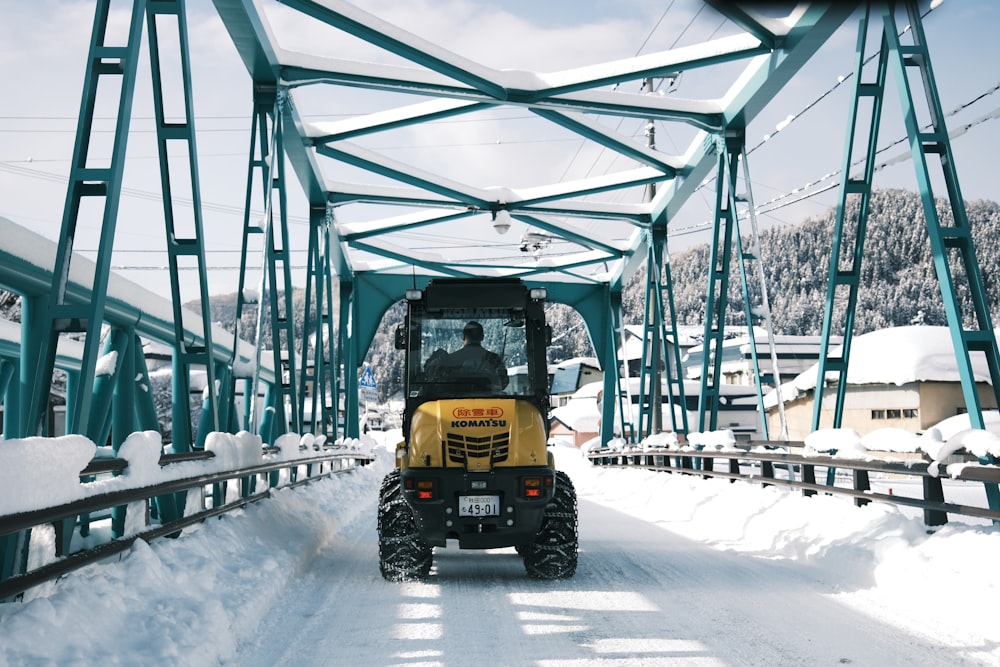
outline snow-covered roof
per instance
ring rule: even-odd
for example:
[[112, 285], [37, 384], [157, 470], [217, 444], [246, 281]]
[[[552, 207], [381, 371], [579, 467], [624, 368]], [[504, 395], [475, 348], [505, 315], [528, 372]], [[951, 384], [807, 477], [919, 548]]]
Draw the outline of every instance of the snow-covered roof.
[[600, 369], [600, 364], [596, 358], [592, 357], [576, 357], [562, 361], [554, 365], [555, 368], [570, 368], [576, 366], [588, 366], [596, 369]]
[[[959, 382], [960, 378], [954, 347], [949, 328], [941, 326], [904, 326], [878, 330], [853, 337], [846, 382], [853, 385], [879, 384], [899, 386], [914, 382]], [[786, 401], [815, 389], [819, 366], [818, 362], [782, 386], [782, 395]], [[989, 383], [991, 379], [985, 357], [972, 354], [973, 375], [976, 381]], [[764, 402], [769, 406], [775, 405], [776, 397], [772, 391]], [[834, 357], [842, 354], [842, 345], [831, 352]], [[828, 379], [835, 379], [834, 374], [828, 373]]]

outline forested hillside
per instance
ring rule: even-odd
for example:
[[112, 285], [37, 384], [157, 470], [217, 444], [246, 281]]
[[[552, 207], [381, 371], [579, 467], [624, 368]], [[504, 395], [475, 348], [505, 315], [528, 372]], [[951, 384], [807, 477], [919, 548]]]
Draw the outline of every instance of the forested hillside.
[[[883, 190], [873, 194], [865, 242], [855, 333], [914, 323], [946, 325], [940, 289], [934, 267], [919, 195], [901, 190]], [[761, 234], [762, 260], [775, 331], [779, 334], [820, 334], [825, 306], [835, 209], [798, 225], [766, 230]], [[671, 255], [670, 262], [678, 324], [702, 325], [707, 290], [708, 244]], [[1000, 322], [1000, 284], [995, 278], [1000, 267], [1000, 204], [982, 200], [967, 202], [967, 211], [995, 325]], [[392, 330], [402, 320], [403, 308], [394, 306], [386, 315], [366, 359], [375, 371], [383, 398], [397, 392], [402, 360], [392, 345]], [[556, 335], [551, 361], [594, 355], [580, 317], [570, 309], [554, 303], [547, 312]], [[645, 277], [642, 271], [631, 279], [623, 297], [625, 323], [641, 324]], [[738, 268], [734, 260], [726, 322], [734, 326], [746, 326]], [[213, 317], [232, 330], [235, 295], [213, 298]], [[302, 330], [303, 294], [297, 291], [293, 301], [296, 331]], [[253, 333], [255, 312], [250, 308], [242, 330]], [[950, 211], [938, 207], [943, 220], [950, 218]]]
[[[873, 194], [864, 247], [855, 333], [914, 323], [946, 325], [939, 283], [934, 268], [920, 196], [901, 190], [884, 190]], [[819, 334], [825, 307], [835, 209], [795, 226], [771, 229], [761, 233], [762, 260], [776, 334]], [[702, 324], [710, 253], [707, 244], [670, 256], [678, 321], [684, 324]], [[993, 322], [997, 324], [1000, 287], [996, 279], [1000, 261], [1000, 207], [996, 202], [979, 200], [966, 203], [976, 251], [987, 290]], [[731, 279], [729, 323], [745, 324], [738, 274]], [[950, 211], [939, 204], [938, 213], [942, 220], [950, 220]], [[953, 265], [956, 277], [963, 274]]]

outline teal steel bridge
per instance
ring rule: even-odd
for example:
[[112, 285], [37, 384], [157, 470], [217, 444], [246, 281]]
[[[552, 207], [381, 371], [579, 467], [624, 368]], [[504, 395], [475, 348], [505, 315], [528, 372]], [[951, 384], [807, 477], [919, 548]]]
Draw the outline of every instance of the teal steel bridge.
[[[316, 427], [334, 437], [358, 435], [358, 372], [383, 316], [405, 291], [438, 276], [511, 276], [548, 289], [549, 298], [577, 309], [604, 368], [619, 368], [623, 286], [642, 268], [646, 277], [644, 376], [663, 375], [672, 396], [684, 394], [679, 362], [664, 343], [677, 334], [666, 248], [669, 225], [699, 188], [713, 183], [714, 206], [698, 424], [670, 423], [677, 433], [715, 429], [720, 349], [731, 273], [739, 270], [747, 325], [770, 326], [749, 173], [746, 127], [845, 22], [857, 22], [858, 37], [831, 259], [818, 377], [836, 377], [834, 427], [841, 421], [883, 103], [888, 96], [900, 102], [968, 411], [976, 428], [985, 426], [971, 365], [974, 354], [987, 357], [994, 392], [1000, 392], [1000, 362], [986, 298], [917, 2], [805, 2], [781, 16], [749, 4], [706, 0], [706, 6], [728, 21], [729, 33], [700, 44], [555, 72], [498, 69], [469, 60], [341, 0], [279, 0], [283, 21], [339, 39], [359, 40], [380, 55], [378, 64], [297, 50], [298, 42], [278, 39], [272, 17], [253, 0], [212, 0], [244, 67], [251, 131], [248, 141], [242, 226], [236, 320], [256, 316], [255, 338], [238, 328], [234, 335], [212, 324], [192, 71], [211, 64], [193, 62], [184, 0], [132, 0], [126, 40], [111, 41], [111, 0], [97, 0], [59, 240], [37, 241], [5, 220], [0, 245], [0, 287], [21, 298], [21, 334], [0, 340], [0, 386], [6, 439], [50, 435], [47, 416], [55, 371], [66, 373], [66, 430], [118, 448], [132, 432], [160, 429], [150, 395], [140, 390], [146, 372], [141, 341], [157, 341], [172, 350], [174, 406], [170, 447], [175, 454], [202, 449], [208, 433], [250, 431], [270, 445], [281, 435]], [[500, 120], [511, 109], [544, 128], [610, 152], [629, 167], [594, 176], [529, 184], [465, 182], [432, 162], [403, 163], [377, 147], [379, 138], [430, 127], [444, 119], [491, 117]], [[110, 269], [115, 238], [129, 225], [119, 215], [138, 73], [148, 73], [153, 98], [170, 294], [149, 295], [120, 280]], [[675, 79], [681, 73], [717, 79], [724, 92], [697, 100], [652, 94], [654, 81]], [[567, 251], [542, 259], [497, 247], [496, 234], [508, 231], [563, 243]], [[330, 121], [310, 120], [337, 105], [338, 95], [358, 88], [381, 100], [376, 111]], [[95, 116], [112, 108], [117, 121], [107, 161], [92, 156]], [[300, 195], [309, 212], [307, 248], [290, 248], [289, 199]], [[74, 244], [82, 221], [96, 221], [100, 229], [95, 261], [83, 260]], [[630, 435], [635, 440], [661, 427], [656, 395], [646, 401]], [[179, 277], [182, 267], [196, 273], [201, 312], [185, 309]], [[306, 286], [305, 329], [296, 334], [290, 309], [293, 279]], [[620, 394], [614, 373], [605, 373], [603, 424], [612, 425]], [[652, 138], [657, 126], [690, 141], [678, 155], [658, 151]], [[201, 415], [191, 418], [192, 371], [204, 375]], [[248, 344], [266, 329], [274, 341], [271, 351]], [[192, 215], [181, 216], [179, 191], [190, 193]], [[448, 250], [439, 253], [417, 248], [416, 237]], [[305, 250], [306, 267], [294, 267], [289, 254]], [[991, 509], [1000, 509], [995, 483], [987, 486]], [[645, 124], [644, 140], [618, 128]], [[819, 427], [823, 392], [816, 392], [814, 426]], [[943, 221], [934, 203], [942, 198], [950, 214]], [[100, 363], [114, 353], [117, 364], [109, 373]]]

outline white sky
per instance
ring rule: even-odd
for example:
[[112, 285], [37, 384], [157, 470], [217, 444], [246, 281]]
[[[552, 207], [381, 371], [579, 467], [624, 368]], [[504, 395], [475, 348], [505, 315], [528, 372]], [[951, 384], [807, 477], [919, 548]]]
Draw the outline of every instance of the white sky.
[[[694, 43], [733, 30], [697, 0], [676, 0], [664, 16], [664, 3], [640, 0], [625, 3], [424, 1], [382, 0], [358, 3], [364, 9], [452, 51], [492, 67], [553, 70], [602, 62]], [[8, 77], [0, 106], [0, 214], [55, 239], [60, 222], [93, 11], [90, 1], [46, 0], [29, 3], [5, 3], [0, 30], [0, 64]], [[210, 3], [197, 1], [189, 6], [202, 195], [212, 294], [236, 291], [236, 272], [220, 269], [237, 265], [248, 146], [250, 94], [246, 73]], [[848, 86], [842, 86], [775, 135], [775, 128], [813, 103], [851, 71], [857, 31], [852, 23], [838, 33], [748, 129], [748, 147], [754, 148], [767, 133], [775, 136], [749, 156], [755, 201], [760, 205], [840, 169], [844, 147]], [[995, 62], [1000, 62], [995, 31], [1000, 25], [1000, 6], [988, 0], [947, 0], [924, 22], [945, 113], [984, 95], [983, 99], [947, 120], [950, 130], [984, 117], [997, 109]], [[532, 144], [531, 130], [498, 137], [489, 126], [458, 121], [444, 124], [434, 146], [382, 145], [386, 155], [414, 164], [429, 150], [464, 174], [480, 172], [480, 165], [470, 160], [474, 144], [495, 146], [488, 160], [513, 176], [549, 182], [592, 174], [607, 168], [600, 155], [575, 154], [575, 145], [559, 138]], [[163, 266], [166, 260], [156, 253], [163, 245], [160, 206], [148, 196], [159, 190], [150, 118], [148, 67], [139, 73], [125, 188], [116, 241], [115, 266]], [[995, 119], [979, 123], [953, 142], [964, 197], [998, 199], [992, 163], [1000, 148]], [[679, 234], [711, 219], [712, 193], [708, 187], [695, 195], [673, 225], [672, 250], [707, 240], [706, 232]], [[836, 201], [834, 190], [761, 217], [761, 225], [788, 224], [824, 211]], [[275, 32], [289, 48], [316, 37], [312, 32], [289, 34], [287, 9], [266, 3]], [[912, 164], [905, 160], [878, 173], [875, 187], [915, 187]], [[305, 247], [304, 203], [293, 184], [290, 188], [293, 246]], [[900, 138], [898, 104], [891, 89], [885, 109], [881, 145]], [[338, 114], [368, 112], [374, 102], [371, 93], [349, 92], [336, 102]], [[341, 38], [325, 41], [330, 52], [374, 59], [381, 57], [373, 48]], [[697, 97], [713, 86], [693, 72], [682, 76], [674, 95]], [[128, 270], [126, 276], [160, 292], [167, 285], [164, 270]], [[684, 152], [690, 140], [661, 129], [657, 135], [657, 148], [668, 153]], [[77, 250], [96, 249], [95, 230], [84, 225], [77, 237]], [[510, 162], [510, 155], [527, 150], [539, 158]], [[196, 297], [186, 280], [184, 300]], [[304, 266], [303, 254], [292, 260]], [[900, 153], [899, 146], [882, 156]]]
[[[376, 462], [352, 474], [309, 485], [185, 531], [179, 539], [137, 543], [123, 558], [94, 565], [28, 592], [22, 602], [0, 604], [0, 663], [14, 667], [43, 664], [241, 665], [398, 664], [436, 666], [482, 661], [498, 665], [536, 664], [581, 667], [688, 664], [856, 664], [985, 665], [1000, 662], [995, 616], [990, 607], [1000, 588], [991, 572], [1000, 558], [1000, 528], [957, 521], [929, 534], [914, 512], [876, 503], [859, 509], [848, 499], [821, 495], [808, 498], [772, 487], [634, 470], [594, 469], [572, 446], [556, 446], [556, 462], [574, 481], [580, 500], [580, 564], [575, 578], [556, 582], [529, 581], [512, 549], [488, 553], [436, 549], [436, 568], [426, 582], [389, 584], [378, 576], [375, 512], [379, 485], [393, 458], [379, 443]], [[921, 492], [902, 480], [874, 480], [902, 495]], [[946, 484], [946, 497], [956, 502], [983, 503]], [[399, 431], [374, 434], [390, 444]], [[492, 612], [483, 618], [484, 600]]]

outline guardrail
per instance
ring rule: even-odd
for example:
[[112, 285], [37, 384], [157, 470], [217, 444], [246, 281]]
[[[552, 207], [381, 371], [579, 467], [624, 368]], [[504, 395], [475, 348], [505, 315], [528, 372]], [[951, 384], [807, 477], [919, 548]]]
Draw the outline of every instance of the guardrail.
[[[755, 442], [719, 450], [701, 450], [688, 446], [647, 449], [635, 448], [618, 450], [607, 448], [588, 451], [587, 457], [596, 465], [624, 468], [640, 468], [648, 470], [757, 482], [765, 486], [774, 485], [801, 489], [804, 495], [827, 494], [851, 497], [858, 506], [874, 501], [922, 509], [924, 522], [928, 527], [947, 524], [949, 513], [986, 519], [1000, 524], [1000, 508], [973, 506], [944, 501], [943, 480], [991, 484], [1000, 483], [1000, 466], [979, 464], [971, 457], [958, 456], [958, 460], [946, 466], [930, 460], [906, 461], [848, 458], [827, 454], [806, 455], [786, 452], [790, 448], [801, 448], [804, 443]], [[870, 473], [921, 480], [922, 498], [872, 491]], [[851, 471], [850, 480], [838, 475], [835, 471]], [[716, 469], [716, 459], [726, 462], [724, 469]], [[825, 475], [826, 483], [817, 483], [817, 473]]]
[[[91, 563], [127, 550], [138, 538], [148, 542], [161, 537], [178, 535], [183, 528], [267, 498], [273, 489], [293, 487], [335, 474], [349, 472], [372, 461], [371, 455], [338, 445], [324, 447], [311, 454], [301, 447], [302, 455], [294, 458], [283, 457], [279, 448], [264, 448], [264, 455], [276, 456], [275, 460], [235, 470], [207, 472], [136, 488], [123, 489], [94, 495], [56, 506], [0, 516], [0, 540], [20, 535], [16, 551], [25, 571], [0, 581], [0, 601], [15, 597], [33, 587]], [[69, 553], [61, 545], [68, 544], [65, 533], [81, 529], [81, 535], [87, 535], [92, 524], [111, 519], [118, 507], [145, 513], [144, 529]], [[32, 569], [27, 569], [31, 529], [52, 524], [56, 534], [56, 560]], [[129, 464], [123, 459], [106, 458], [93, 460], [80, 474], [82, 480], [122, 472]], [[199, 510], [166, 520], [157, 509], [157, 499], [177, 500], [174, 494], [185, 493], [181, 507], [193, 507], [185, 496], [193, 492]], [[166, 454], [160, 457], [160, 465], [165, 469], [177, 463], [212, 460], [215, 456], [210, 450], [182, 454]], [[238, 493], [230, 493], [229, 484], [239, 483]], [[104, 513], [96, 519], [94, 513]]]

